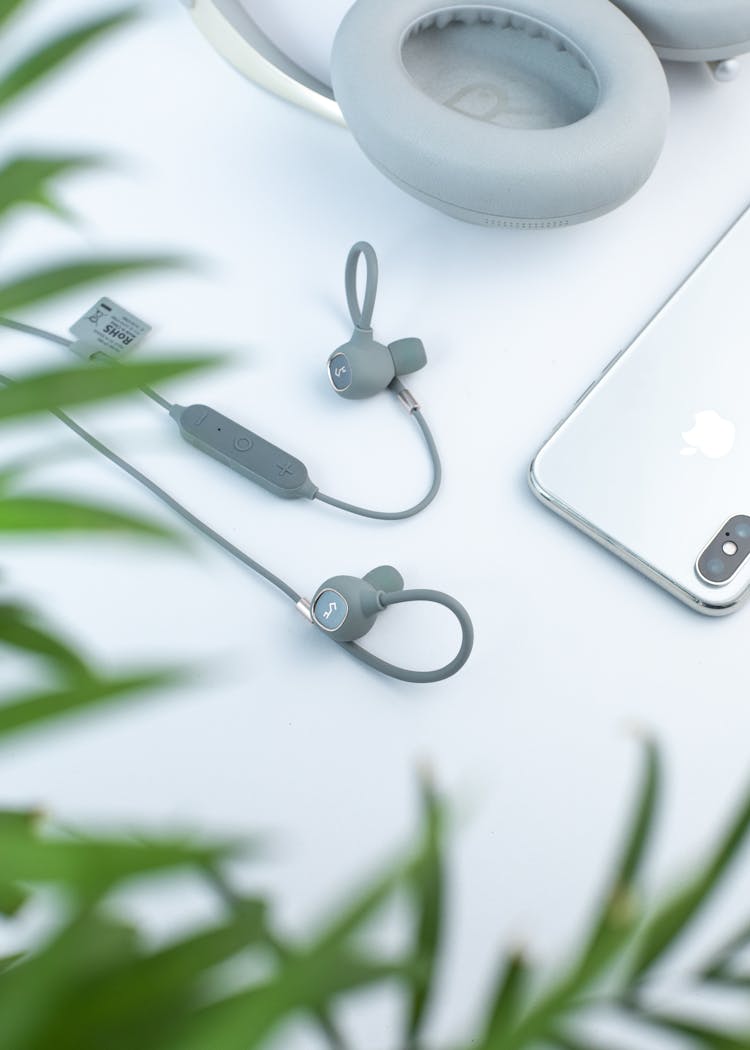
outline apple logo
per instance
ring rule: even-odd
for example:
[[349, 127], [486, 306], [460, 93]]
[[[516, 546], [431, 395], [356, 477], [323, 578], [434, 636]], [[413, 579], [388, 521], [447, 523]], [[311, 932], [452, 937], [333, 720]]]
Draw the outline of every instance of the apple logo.
[[706, 410], [695, 413], [695, 425], [690, 431], [684, 432], [682, 436], [688, 447], [682, 449], [681, 456], [693, 456], [699, 451], [709, 459], [718, 459], [726, 457], [732, 450], [735, 444], [736, 432], [736, 425], [713, 410]]

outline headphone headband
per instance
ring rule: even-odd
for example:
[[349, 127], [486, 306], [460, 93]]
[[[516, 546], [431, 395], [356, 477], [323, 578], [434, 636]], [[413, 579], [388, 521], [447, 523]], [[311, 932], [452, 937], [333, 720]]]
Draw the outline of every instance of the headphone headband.
[[277, 48], [237, 0], [182, 0], [190, 11], [196, 25], [214, 47], [243, 75], [269, 92], [295, 105], [299, 106], [335, 123], [344, 124], [344, 120], [331, 88], [311, 75]]

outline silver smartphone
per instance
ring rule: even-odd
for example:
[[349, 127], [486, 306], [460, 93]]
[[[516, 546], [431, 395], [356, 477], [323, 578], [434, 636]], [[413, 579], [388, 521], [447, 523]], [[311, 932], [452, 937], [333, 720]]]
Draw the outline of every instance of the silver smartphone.
[[750, 210], [743, 215], [627, 350], [619, 355], [577, 403], [570, 415], [559, 425], [533, 461], [530, 472], [531, 487], [543, 503], [697, 611], [714, 616], [733, 612], [750, 593]]

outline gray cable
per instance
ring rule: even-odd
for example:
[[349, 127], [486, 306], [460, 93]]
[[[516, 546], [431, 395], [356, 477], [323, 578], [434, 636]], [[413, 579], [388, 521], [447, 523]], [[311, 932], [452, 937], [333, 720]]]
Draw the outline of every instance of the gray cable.
[[[50, 410], [52, 414], [93, 449], [122, 470], [157, 497], [158, 499], [206, 537], [215, 543], [234, 558], [261, 576], [285, 594], [296, 604], [302, 597], [292, 588], [277, 576], [214, 530], [206, 523], [193, 514], [151, 479], [96, 438], [61, 410]], [[15, 385], [14, 381], [5, 375], [0, 374], [0, 383], [9, 387]]]
[[[154, 389], [147, 385], [139, 386], [140, 391], [169, 413], [175, 406]], [[103, 353], [96, 353], [92, 355], [92, 360], [98, 360], [108, 364], [119, 365], [119, 362]]]
[[74, 345], [73, 341], [38, 328], [6, 318], [0, 317], [0, 326], [37, 337], [70, 349]]
[[460, 625], [462, 634], [462, 642], [458, 653], [454, 659], [442, 668], [432, 671], [420, 672], [401, 668], [381, 659], [355, 643], [337, 643], [354, 658], [380, 673], [397, 680], [412, 684], [434, 684], [452, 677], [464, 667], [472, 652], [474, 644], [474, 628], [467, 610], [454, 598], [441, 592], [422, 589], [395, 592], [386, 594], [381, 599], [384, 607], [400, 604], [423, 602], [441, 605], [453, 613]]
[[[64, 347], [71, 350], [76, 345], [74, 341], [39, 328], [6, 318], [0, 316], [0, 326], [45, 340]], [[148, 397], [167, 411], [173, 407], [171, 403], [151, 387], [145, 385], [139, 388]], [[102, 352], [92, 354], [92, 358], [110, 364], [118, 364], [115, 360]]]
[[[260, 576], [283, 593], [299, 607], [304, 600], [292, 587], [191, 512], [151, 479], [96, 438], [62, 410], [50, 410], [54, 416], [88, 445], [149, 491], [182, 519], [236, 560]], [[466, 610], [457, 600], [444, 593], [430, 590], [410, 590], [382, 596], [383, 607], [410, 602], [427, 602], [442, 605], [456, 616], [462, 630], [462, 643], [458, 654], [450, 663], [435, 671], [420, 672], [402, 668], [383, 660], [354, 643], [335, 643], [357, 661], [377, 672], [396, 680], [412, 684], [433, 684], [452, 677], [465, 665], [473, 649], [474, 635], [472, 622]], [[319, 495], [322, 501], [345, 510], [368, 517], [392, 520], [412, 516], [431, 503], [440, 487], [441, 475], [440, 458], [431, 433], [420, 412], [415, 409], [414, 414], [423, 433], [433, 461], [435, 477], [430, 493], [417, 507], [399, 514], [372, 512]], [[73, 345], [71, 341], [25, 324], [0, 318], [0, 326], [39, 337], [69, 348]], [[170, 403], [148, 387], [141, 389], [164, 407], [171, 408]], [[0, 374], [0, 384], [9, 387], [15, 385], [11, 378]]]
[[[442, 465], [435, 440], [419, 409], [415, 409], [412, 413], [424, 437], [433, 467], [433, 482], [427, 495], [413, 507], [399, 512], [380, 512], [357, 506], [319, 492], [314, 497], [323, 503], [350, 514], [375, 520], [393, 521], [404, 520], [416, 516], [432, 504], [440, 490], [442, 482]], [[364, 308], [360, 310], [356, 297], [356, 288], [354, 294], [353, 314], [364, 323], [371, 323], [377, 289], [377, 258], [371, 246], [364, 243], [353, 248], [350, 258], [353, 262], [355, 275], [360, 254], [366, 254], [368, 261], [368, 286]], [[33, 326], [0, 317], [0, 326], [34, 336], [70, 349], [75, 345], [74, 341]], [[174, 406], [156, 390], [145, 385], [138, 389], [169, 413]], [[100, 352], [92, 355], [92, 359], [117, 366], [117, 361]], [[397, 397], [404, 387], [397, 379], [391, 386]]]
[[366, 509], [332, 497], [318, 491], [315, 498], [323, 503], [352, 514], [371, 519], [392, 521], [403, 520], [416, 516], [432, 504], [440, 490], [442, 482], [442, 466], [439, 452], [433, 435], [420, 410], [415, 408], [412, 414], [423, 435], [430, 457], [433, 469], [433, 480], [429, 491], [425, 497], [414, 506], [406, 510], [398, 512], [382, 512]]

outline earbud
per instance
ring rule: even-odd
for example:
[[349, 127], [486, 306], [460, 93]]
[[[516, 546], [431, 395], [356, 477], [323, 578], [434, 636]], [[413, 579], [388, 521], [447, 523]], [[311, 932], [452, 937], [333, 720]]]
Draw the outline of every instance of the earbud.
[[[375, 341], [371, 325], [377, 293], [379, 271], [377, 256], [370, 243], [360, 242], [353, 247], [348, 257], [346, 269], [346, 285], [349, 308], [355, 327], [352, 339], [334, 352], [328, 360], [329, 378], [334, 389], [340, 396], [352, 400], [366, 399], [388, 388], [395, 379], [422, 369], [427, 363], [426, 350], [421, 340], [414, 338], [403, 339], [386, 346]], [[357, 276], [359, 259], [365, 257], [367, 272], [364, 305], [360, 304], [357, 289]]]
[[[307, 499], [322, 502], [345, 512], [376, 520], [402, 520], [415, 516], [431, 504], [440, 489], [442, 474], [440, 458], [435, 441], [418, 402], [398, 378], [424, 367], [427, 353], [419, 339], [403, 339], [387, 346], [376, 343], [370, 326], [377, 293], [378, 259], [372, 246], [363, 242], [354, 246], [349, 254], [346, 270], [346, 291], [355, 329], [351, 340], [332, 355], [329, 361], [329, 376], [334, 387], [343, 397], [355, 399], [365, 398], [387, 389], [397, 398], [416, 423], [423, 436], [433, 468], [433, 481], [426, 496], [405, 510], [391, 511], [372, 510], [328, 495], [313, 481], [304, 462], [287, 451], [203, 403], [186, 407], [169, 403], [155, 395], [178, 424], [183, 438], [194, 446], [280, 498], [288, 500]], [[367, 275], [364, 304], [360, 306], [357, 293], [357, 271], [361, 255], [367, 258]]]
[[[380, 566], [361, 578], [343, 575], [330, 578], [319, 588], [311, 602], [301, 600], [297, 607], [305, 617], [357, 660], [379, 672], [397, 680], [418, 684], [426, 684], [442, 681], [457, 673], [466, 663], [472, 651], [474, 640], [473, 624], [465, 608], [451, 596], [438, 591], [422, 589], [405, 590], [403, 576], [392, 566]], [[373, 654], [355, 643], [371, 631], [378, 616], [390, 607], [409, 603], [430, 603], [444, 607], [455, 616], [461, 631], [461, 643], [457, 654], [448, 664], [434, 671], [417, 671], [395, 665]]]
[[389, 566], [383, 566], [373, 570], [363, 578], [342, 575], [327, 580], [318, 590], [312, 604], [312, 615], [314, 623], [338, 642], [352, 642], [362, 638], [372, 629], [378, 615], [385, 609], [384, 596], [404, 590], [404, 582], [397, 570]]

